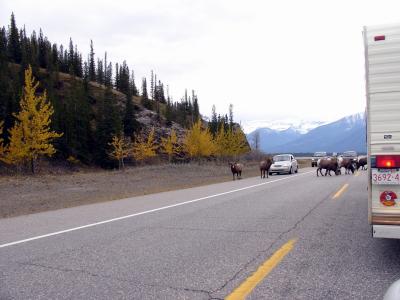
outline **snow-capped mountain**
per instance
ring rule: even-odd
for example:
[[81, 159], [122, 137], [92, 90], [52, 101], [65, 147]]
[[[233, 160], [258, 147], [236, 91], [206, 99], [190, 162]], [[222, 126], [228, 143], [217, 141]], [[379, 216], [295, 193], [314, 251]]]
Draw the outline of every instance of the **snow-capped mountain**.
[[276, 120], [271, 121], [265, 120], [260, 120], [248, 121], [241, 124], [246, 134], [250, 133], [260, 128], [266, 128], [278, 131], [283, 131], [291, 129], [301, 134], [304, 134], [313, 129], [326, 123], [322, 121], [310, 121], [304, 120], [298, 119], [300, 120], [286, 119], [282, 119]]
[[255, 145], [255, 139], [258, 135], [259, 149], [264, 152], [270, 152], [271, 147], [276, 147], [290, 142], [299, 138], [302, 134], [295, 130], [291, 128], [284, 130], [278, 130], [267, 128], [260, 128], [247, 135], [247, 138], [250, 144], [254, 149]]
[[348, 129], [352, 128], [354, 125], [360, 122], [364, 122], [365, 120], [365, 114], [363, 113], [359, 113], [345, 117], [342, 119], [341, 119], [344, 123], [348, 124]]
[[257, 134], [259, 139], [260, 150], [271, 153], [285, 152], [302, 153], [308, 153], [317, 151], [338, 152], [342, 152], [348, 150], [354, 150], [360, 152], [366, 152], [366, 134], [365, 117], [364, 113], [360, 113], [348, 116], [331, 123], [321, 125], [314, 128], [303, 134], [298, 130], [291, 127], [285, 130], [279, 130], [267, 128], [259, 128], [255, 130], [247, 135], [250, 144], [254, 147], [254, 140]]

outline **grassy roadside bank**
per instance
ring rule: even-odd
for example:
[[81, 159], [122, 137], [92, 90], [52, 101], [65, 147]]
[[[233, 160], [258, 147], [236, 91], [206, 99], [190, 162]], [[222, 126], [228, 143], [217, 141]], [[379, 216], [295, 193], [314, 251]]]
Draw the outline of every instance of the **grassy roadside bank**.
[[[123, 171], [98, 171], [56, 175], [22, 176], [6, 176], [0, 177], [0, 218], [4, 218], [93, 203], [108, 201], [160, 192], [193, 187], [232, 180], [232, 176], [228, 164], [214, 163], [210, 162], [199, 164], [195, 163], [183, 164], [159, 165], [127, 168]], [[244, 162], [243, 178], [259, 176], [258, 162]], [[309, 163], [299, 161], [300, 167], [308, 167]]]

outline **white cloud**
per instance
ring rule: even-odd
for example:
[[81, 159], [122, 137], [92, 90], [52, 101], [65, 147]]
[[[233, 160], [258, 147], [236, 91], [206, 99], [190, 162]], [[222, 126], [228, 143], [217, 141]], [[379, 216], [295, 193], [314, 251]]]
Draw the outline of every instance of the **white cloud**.
[[136, 72], [137, 84], [142, 76], [148, 76], [152, 68], [169, 87], [176, 101], [183, 94], [184, 88], [195, 89], [199, 95], [201, 113], [210, 114], [212, 104], [216, 105], [219, 112], [227, 112], [229, 103], [233, 103], [236, 120], [273, 119], [288, 117], [316, 120], [331, 120], [363, 110], [365, 101], [362, 25], [366, 25], [398, 21], [399, 4], [395, 1], [343, 1], [297, 0], [275, 1], [252, 0], [245, 2], [241, 1], [215, 0], [191, 1], [187, 0], [131, 1], [42, 1], [2, 0], [0, 4], [0, 17], [4, 25], [8, 25], [11, 12], [15, 13], [18, 25], [26, 24], [28, 31], [42, 29], [51, 41], [67, 45], [70, 35], [83, 53], [89, 52], [89, 39], [93, 39], [96, 53], [101, 57], [107, 51], [112, 62], [121, 62], [125, 59]]

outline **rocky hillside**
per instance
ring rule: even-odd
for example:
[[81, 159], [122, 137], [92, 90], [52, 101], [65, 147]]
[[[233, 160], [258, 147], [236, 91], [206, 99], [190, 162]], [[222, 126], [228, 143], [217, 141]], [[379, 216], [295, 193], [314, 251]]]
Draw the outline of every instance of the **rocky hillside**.
[[[179, 124], [173, 121], [167, 122], [166, 118], [161, 114], [157, 114], [155, 111], [145, 108], [142, 103], [142, 97], [138, 96], [134, 96], [130, 98], [134, 105], [134, 110], [135, 118], [139, 125], [141, 131], [148, 132], [153, 128], [155, 129], [156, 139], [159, 140], [163, 137], [169, 135], [173, 128], [177, 134], [178, 138], [182, 138], [186, 130]], [[98, 108], [97, 105], [104, 97], [106, 86], [99, 84], [100, 83], [90, 81], [88, 84], [88, 94], [91, 101], [93, 110], [97, 112]], [[59, 73], [59, 82], [55, 85], [58, 87], [57, 92], [60, 96], [64, 96], [72, 87], [74, 79], [82, 82], [82, 79], [65, 73]], [[115, 89], [110, 89], [118, 106], [122, 112], [126, 106], [127, 96], [123, 93]], [[164, 111], [166, 106], [160, 102], [160, 111]], [[48, 76], [46, 70], [42, 69], [40, 71], [44, 76]]]

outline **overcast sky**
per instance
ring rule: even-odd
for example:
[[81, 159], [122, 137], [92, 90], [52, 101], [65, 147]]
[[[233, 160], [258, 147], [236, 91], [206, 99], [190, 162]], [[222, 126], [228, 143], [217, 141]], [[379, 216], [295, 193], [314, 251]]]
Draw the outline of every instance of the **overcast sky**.
[[136, 75], [136, 83], [140, 87], [140, 77], [149, 77], [152, 68], [161, 80], [170, 87], [170, 93], [176, 101], [181, 98], [185, 88], [194, 89], [199, 97], [201, 114], [210, 116], [212, 104], [216, 105], [218, 112], [226, 113], [230, 102], [234, 105], [235, 121], [268, 120], [284, 118], [330, 121], [354, 113], [363, 111], [365, 106], [364, 59], [362, 32], [363, 25], [400, 22], [400, 1], [369, 0], [357, 1], [290, 0], [274, 1], [192, 0], [90, 1], [0, 0], [0, 26], [9, 25], [10, 14], [14, 12], [19, 28], [25, 24], [28, 32], [41, 28], [52, 43], [68, 45], [70, 36], [83, 54], [88, 54], [90, 40], [93, 39], [96, 55], [103, 57], [105, 50], [113, 63], [126, 60]]

